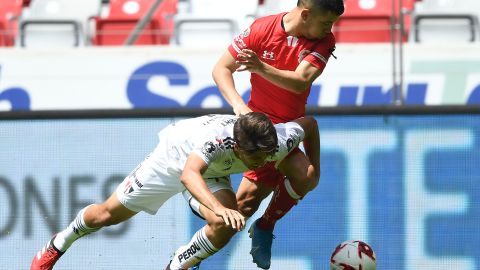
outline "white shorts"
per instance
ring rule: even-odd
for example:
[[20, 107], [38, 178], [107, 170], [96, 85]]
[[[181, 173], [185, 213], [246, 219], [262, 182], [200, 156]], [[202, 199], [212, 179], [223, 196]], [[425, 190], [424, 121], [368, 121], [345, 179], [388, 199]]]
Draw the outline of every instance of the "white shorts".
[[[150, 157], [148, 157], [130, 173], [116, 189], [117, 198], [125, 207], [132, 211], [137, 212], [143, 211], [150, 214], [154, 215], [163, 204], [170, 198], [183, 191], [183, 195], [187, 202], [193, 204], [192, 209], [200, 213], [199, 210], [200, 203], [192, 196], [181, 182], [178, 173], [173, 173], [166, 168], [161, 166]], [[210, 191], [214, 193], [219, 190], [226, 189], [233, 190], [231, 185], [229, 176], [224, 177], [204, 179]]]
[[[205, 179], [207, 185], [209, 190], [213, 193], [214, 193], [220, 190], [228, 189], [233, 191], [231, 184], [230, 176], [225, 176], [223, 177], [213, 178], [209, 178]], [[183, 196], [187, 202], [190, 206], [193, 212], [203, 218], [204, 218], [199, 209], [201, 204], [200, 203], [189, 191], [185, 189], [182, 193]]]

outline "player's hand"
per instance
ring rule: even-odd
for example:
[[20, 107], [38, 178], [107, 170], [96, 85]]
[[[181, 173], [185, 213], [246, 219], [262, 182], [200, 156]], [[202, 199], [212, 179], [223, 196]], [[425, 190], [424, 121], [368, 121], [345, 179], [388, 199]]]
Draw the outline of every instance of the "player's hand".
[[240, 231], [244, 229], [246, 224], [246, 221], [244, 216], [237, 211], [232, 209], [227, 208], [222, 206], [215, 209], [214, 210], [215, 215], [222, 218], [227, 226], [231, 226], [234, 230]]
[[249, 71], [253, 73], [260, 71], [262, 68], [264, 63], [260, 60], [254, 51], [247, 49], [243, 49], [237, 56], [236, 64], [241, 66], [235, 71]]
[[247, 105], [243, 104], [238, 106], [237, 106], [233, 108], [235, 115], [238, 116], [244, 115], [250, 112], [252, 112], [252, 111]]

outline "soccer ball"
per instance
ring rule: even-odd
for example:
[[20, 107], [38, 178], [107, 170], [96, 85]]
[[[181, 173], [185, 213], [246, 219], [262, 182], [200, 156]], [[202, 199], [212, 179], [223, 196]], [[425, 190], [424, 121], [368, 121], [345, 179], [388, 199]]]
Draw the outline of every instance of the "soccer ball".
[[376, 270], [376, 257], [375, 253], [371, 247], [364, 242], [356, 240], [350, 240], [342, 243], [337, 246], [332, 254], [330, 262], [330, 270]]

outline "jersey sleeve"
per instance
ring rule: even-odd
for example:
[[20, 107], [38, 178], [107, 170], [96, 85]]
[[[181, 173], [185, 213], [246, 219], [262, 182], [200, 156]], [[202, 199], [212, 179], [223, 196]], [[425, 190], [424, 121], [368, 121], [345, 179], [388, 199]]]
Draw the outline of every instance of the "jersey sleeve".
[[273, 157], [272, 156], [272, 161], [276, 161], [276, 166], [295, 148], [299, 146], [300, 142], [304, 139], [305, 135], [304, 131], [298, 123], [294, 122], [289, 122], [281, 124], [276, 124], [275, 127], [277, 131], [278, 143], [278, 147], [277, 151]]
[[237, 36], [235, 37], [233, 41], [228, 48], [228, 50], [233, 57], [237, 58], [238, 53], [239, 53], [244, 49], [249, 48], [247, 49], [255, 50], [256, 45], [258, 40], [257, 39], [257, 34], [259, 27], [259, 23], [255, 20], [252, 24], [241, 33]]
[[314, 48], [303, 60], [308, 62], [319, 69], [323, 71], [331, 55], [335, 49], [335, 38], [333, 34], [329, 34], [321, 41], [317, 44]]

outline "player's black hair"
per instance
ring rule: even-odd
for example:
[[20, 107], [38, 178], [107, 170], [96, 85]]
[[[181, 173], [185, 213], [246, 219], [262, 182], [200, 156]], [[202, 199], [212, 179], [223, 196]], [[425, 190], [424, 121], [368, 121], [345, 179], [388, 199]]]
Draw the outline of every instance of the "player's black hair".
[[277, 148], [278, 140], [276, 130], [272, 122], [264, 113], [256, 112], [251, 112], [241, 116], [234, 124], [234, 138], [235, 142], [240, 149], [252, 154], [259, 151], [273, 155]]
[[297, 6], [302, 7], [315, 8], [323, 11], [330, 12], [331, 12], [339, 16], [343, 14], [345, 10], [344, 5], [344, 0], [298, 0], [297, 2]]

